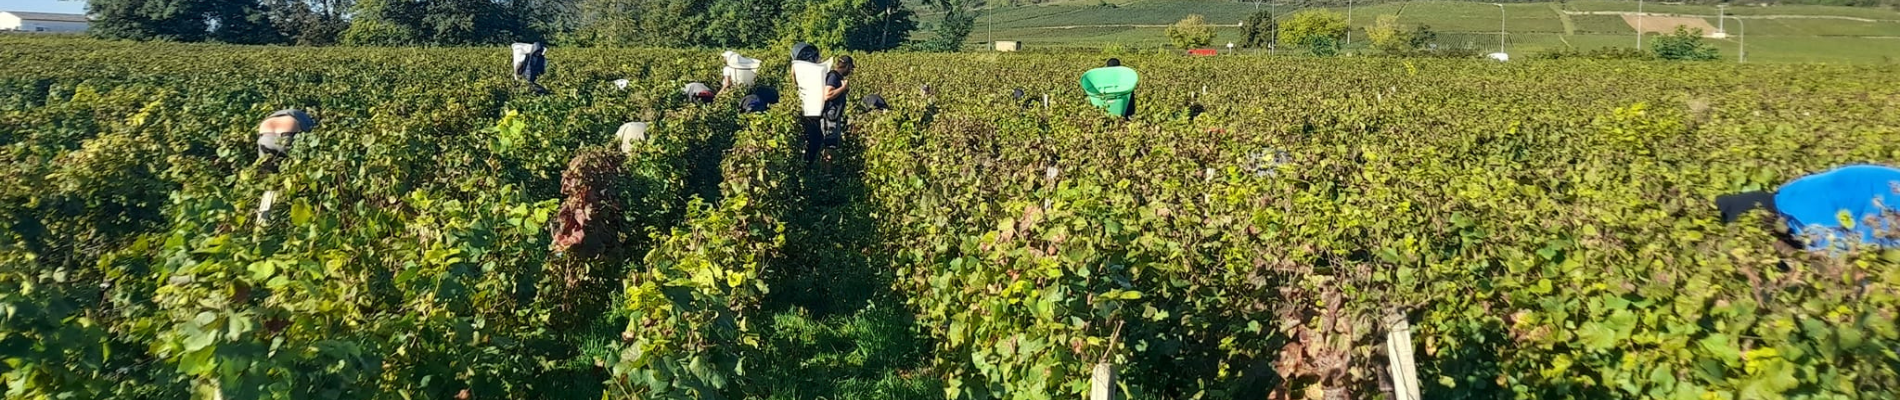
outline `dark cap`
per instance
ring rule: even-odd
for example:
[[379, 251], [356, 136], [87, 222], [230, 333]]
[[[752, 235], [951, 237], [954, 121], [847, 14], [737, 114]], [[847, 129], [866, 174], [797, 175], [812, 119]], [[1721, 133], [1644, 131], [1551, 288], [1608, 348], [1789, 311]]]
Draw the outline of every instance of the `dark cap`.
[[804, 42], [800, 42], [793, 45], [791, 49], [791, 58], [795, 60], [811, 62], [818, 62], [820, 55], [819, 49], [815, 46]]
[[846, 73], [852, 72], [855, 68], [854, 59], [848, 55], [844, 55], [838, 57], [835, 61], [835, 65], [833, 66], [833, 70]]

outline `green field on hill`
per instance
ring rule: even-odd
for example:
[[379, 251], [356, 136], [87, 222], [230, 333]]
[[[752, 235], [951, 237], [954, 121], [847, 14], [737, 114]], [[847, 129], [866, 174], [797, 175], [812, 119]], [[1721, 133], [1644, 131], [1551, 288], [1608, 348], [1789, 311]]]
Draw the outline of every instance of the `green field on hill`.
[[[1735, 6], [1728, 9], [1727, 14], [1744, 16], [1777, 15], [1843, 16], [1848, 17], [1900, 21], [1900, 11], [1886, 8], [1801, 5], [1779, 5], [1775, 6]], [[1709, 15], [1716, 15], [1719, 9], [1715, 6], [1701, 5], [1665, 4], [1654, 2], [1645, 2], [1642, 6], [1643, 12]], [[1579, 11], [1620, 11], [1633, 12], [1638, 10], [1638, 4], [1634, 1], [1610, 1], [1589, 0], [1567, 2], [1568, 9]]]
[[[1256, 10], [1275, 10], [1283, 16], [1304, 9], [1294, 4], [1185, 0], [1135, 0], [1114, 2], [1071, 1], [1019, 6], [1003, 6], [981, 10], [969, 43], [975, 48], [988, 48], [989, 42], [1003, 40], [1023, 41], [1025, 50], [1086, 50], [1119, 47], [1127, 50], [1170, 51], [1164, 27], [1190, 14], [1201, 14], [1216, 27], [1215, 47], [1242, 39], [1241, 21]], [[1744, 40], [1750, 42], [1749, 61], [1888, 63], [1900, 58], [1900, 11], [1883, 8], [1795, 5], [1779, 6], [1736, 6], [1723, 11], [1711, 6], [1645, 3], [1641, 8], [1646, 14], [1700, 17], [1711, 25], [1728, 28], [1728, 39], [1710, 39], [1728, 60], [1736, 60]], [[1580, 2], [1506, 4], [1503, 9], [1508, 52], [1520, 54], [1565, 48], [1585, 50], [1604, 47], [1635, 46], [1635, 32], [1617, 13], [1635, 13], [1639, 6], [1634, 1], [1584, 1]], [[1500, 8], [1489, 3], [1425, 1], [1374, 4], [1350, 9], [1354, 41], [1348, 48], [1363, 51], [1363, 30], [1380, 15], [1398, 15], [1402, 25], [1427, 25], [1439, 33], [1439, 46], [1470, 47], [1495, 51]], [[920, 15], [926, 25], [934, 24], [939, 15], [926, 11]], [[1716, 17], [1725, 12], [1729, 18]]]

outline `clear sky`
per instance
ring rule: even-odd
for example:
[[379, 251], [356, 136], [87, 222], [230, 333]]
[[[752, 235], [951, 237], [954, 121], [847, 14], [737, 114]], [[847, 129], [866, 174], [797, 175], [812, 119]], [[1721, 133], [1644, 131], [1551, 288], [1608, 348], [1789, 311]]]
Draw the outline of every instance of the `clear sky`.
[[77, 14], [84, 13], [86, 2], [82, 0], [7, 0], [0, 2], [0, 11], [17, 11], [40, 12], [68, 13]]

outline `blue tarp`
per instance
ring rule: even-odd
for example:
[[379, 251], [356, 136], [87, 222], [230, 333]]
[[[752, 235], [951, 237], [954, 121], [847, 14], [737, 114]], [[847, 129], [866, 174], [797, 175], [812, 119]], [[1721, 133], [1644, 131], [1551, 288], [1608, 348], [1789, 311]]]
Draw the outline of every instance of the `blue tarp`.
[[[1782, 186], [1776, 194], [1774, 200], [1777, 211], [1785, 217], [1792, 233], [1798, 237], [1804, 234], [1814, 234], [1815, 240], [1809, 245], [1814, 249], [1828, 248], [1830, 238], [1842, 238], [1858, 236], [1861, 242], [1890, 247], [1899, 244], [1892, 240], [1875, 238], [1875, 232], [1886, 229], [1879, 217], [1884, 210], [1891, 209], [1900, 196], [1895, 190], [1900, 183], [1900, 169], [1874, 165], [1852, 165], [1797, 179]], [[1851, 229], [1842, 223], [1843, 210], [1850, 219]], [[1868, 217], [1875, 217], [1871, 225]]]

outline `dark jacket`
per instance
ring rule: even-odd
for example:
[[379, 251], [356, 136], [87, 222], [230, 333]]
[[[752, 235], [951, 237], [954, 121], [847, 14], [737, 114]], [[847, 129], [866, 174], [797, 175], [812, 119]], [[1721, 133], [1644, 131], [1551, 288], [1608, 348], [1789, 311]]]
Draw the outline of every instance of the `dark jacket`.
[[[848, 90], [844, 93], [840, 93], [839, 95], [824, 102], [822, 115], [826, 121], [844, 121], [844, 110], [847, 104], [849, 94]], [[843, 86], [844, 76], [836, 71], [828, 71], [825, 78], [825, 88], [828, 90]]]

